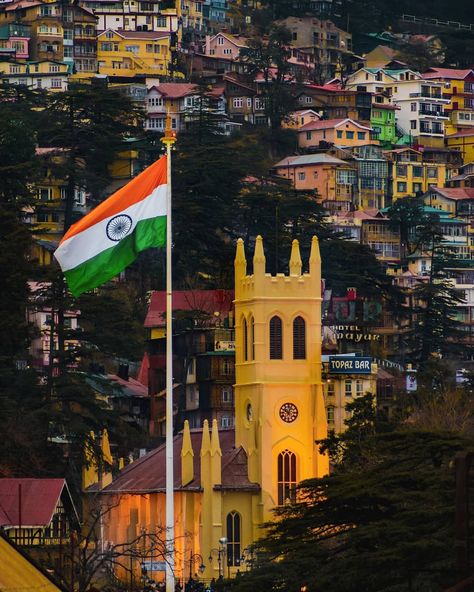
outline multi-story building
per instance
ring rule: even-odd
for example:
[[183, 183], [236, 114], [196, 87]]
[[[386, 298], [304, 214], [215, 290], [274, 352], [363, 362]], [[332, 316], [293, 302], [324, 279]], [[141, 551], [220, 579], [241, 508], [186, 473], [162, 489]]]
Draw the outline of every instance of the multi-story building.
[[132, 78], [136, 76], [147, 77], [145, 76], [163, 77], [168, 75], [170, 70], [170, 34], [163, 32], [113, 30], [109, 29], [98, 34], [98, 48], [97, 53], [99, 73], [108, 75], [111, 79], [115, 76]]
[[337, 145], [347, 147], [351, 147], [364, 145], [372, 143], [377, 144], [377, 140], [373, 139], [373, 132], [372, 128], [350, 119], [334, 119], [332, 120], [321, 120], [311, 122], [301, 127], [298, 131], [298, 147], [305, 149], [311, 149], [328, 147], [331, 145]]
[[431, 80], [443, 83], [443, 97], [449, 100], [449, 104], [446, 105], [445, 110], [450, 119], [445, 123], [446, 135], [450, 135], [464, 129], [474, 129], [474, 72], [472, 69], [460, 70], [448, 68], [431, 67], [422, 76], [424, 80]]
[[229, 2], [226, 0], [204, 0], [203, 7], [203, 14], [206, 30], [216, 33], [226, 25], [229, 19], [228, 13], [229, 11]]
[[208, 56], [213, 56], [217, 58], [222, 58], [235, 60], [239, 58], [241, 50], [248, 47], [248, 38], [238, 35], [231, 35], [229, 32], [221, 31], [214, 35], [206, 35], [204, 50], [204, 54]]
[[395, 105], [388, 103], [374, 103], [372, 107], [370, 123], [373, 130], [374, 137], [378, 139], [381, 145], [386, 148], [391, 148], [397, 140], [396, 125], [396, 110], [398, 109]]
[[466, 164], [474, 162], [474, 128], [469, 129], [464, 129], [445, 137], [445, 143], [448, 149], [458, 151], [463, 163]]
[[59, 62], [46, 60], [38, 61], [12, 61], [0, 61], [0, 80], [15, 85], [22, 85], [27, 86], [32, 89], [44, 89], [52, 91], [65, 91], [68, 87], [68, 80], [69, 66], [64, 62]]
[[205, 0], [182, 0], [176, 3], [184, 31], [187, 31], [188, 33], [202, 35], [205, 30], [205, 23], [204, 10]]
[[240, 123], [251, 123], [267, 125], [267, 118], [265, 114], [265, 105], [263, 101], [257, 94], [257, 90], [255, 84], [249, 83], [241, 79], [237, 73], [228, 73], [224, 75], [225, 95], [227, 102], [226, 110], [231, 120]]
[[379, 211], [372, 212], [368, 211], [361, 221], [361, 242], [372, 248], [375, 252], [378, 259], [388, 265], [395, 266], [399, 264], [400, 260], [400, 240], [399, 233], [394, 230], [388, 217]]
[[77, 72], [92, 74], [97, 73], [96, 52], [96, 41], [97, 19], [90, 11], [74, 4], [69, 4], [57, 1], [49, 2], [32, 1], [24, 2], [18, 0], [0, 7], [0, 15], [4, 23], [26, 25], [30, 28], [29, 59], [37, 61], [49, 61], [64, 62], [68, 64], [70, 73]]
[[286, 158], [274, 165], [272, 170], [279, 176], [289, 179], [296, 190], [313, 191], [324, 207], [330, 212], [351, 210], [354, 206], [354, 197], [357, 190], [357, 174], [355, 169], [342, 160], [323, 153], [298, 156], [291, 156]]
[[217, 87], [201, 95], [198, 85], [190, 83], [159, 83], [148, 88], [146, 103], [147, 118], [145, 124], [146, 129], [153, 131], [164, 131], [166, 118], [168, 114], [171, 119], [171, 129], [178, 132], [187, 130], [198, 117], [201, 101], [206, 101], [205, 109], [217, 116], [223, 116], [225, 112], [225, 100], [222, 88]]
[[0, 26], [0, 50], [3, 56], [6, 52], [10, 53], [13, 59], [23, 59], [27, 60], [29, 57], [29, 44], [31, 37], [31, 27], [20, 23], [8, 23]]
[[297, 91], [296, 96], [301, 109], [313, 109], [319, 112], [327, 119], [342, 119], [349, 118], [360, 122], [366, 125], [370, 125], [372, 102], [372, 96], [369, 92], [358, 90], [349, 90], [340, 88], [338, 84], [327, 84], [323, 85], [305, 84], [301, 89]]
[[453, 176], [448, 180], [446, 181], [445, 186], [448, 188], [470, 188], [474, 187], [474, 162], [463, 165], [459, 169], [459, 174]]
[[403, 197], [411, 196], [412, 197], [420, 196], [432, 187], [442, 187], [446, 182], [457, 170], [444, 162], [432, 161], [426, 161], [423, 152], [407, 147], [397, 149], [385, 152], [385, 156], [388, 160], [390, 164], [389, 173], [389, 194], [392, 202]]
[[330, 21], [322, 20], [308, 16], [297, 17], [291, 16], [279, 22], [291, 31], [292, 43], [294, 47], [313, 55], [317, 74], [321, 81], [331, 79], [348, 61], [352, 60], [352, 35], [338, 27]]

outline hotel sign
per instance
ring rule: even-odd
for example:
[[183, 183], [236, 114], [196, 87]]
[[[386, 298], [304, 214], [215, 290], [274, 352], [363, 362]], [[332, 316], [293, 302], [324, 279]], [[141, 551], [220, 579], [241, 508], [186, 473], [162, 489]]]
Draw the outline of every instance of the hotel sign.
[[371, 370], [372, 358], [368, 357], [349, 357], [329, 356], [329, 373], [334, 374], [371, 374]]

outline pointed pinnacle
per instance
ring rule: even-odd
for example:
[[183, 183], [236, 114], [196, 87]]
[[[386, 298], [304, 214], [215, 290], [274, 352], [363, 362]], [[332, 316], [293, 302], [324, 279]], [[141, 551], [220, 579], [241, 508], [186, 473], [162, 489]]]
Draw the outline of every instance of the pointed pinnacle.
[[299, 246], [299, 240], [293, 240], [289, 265], [290, 275], [297, 275], [297, 276], [301, 275], [302, 267], [302, 263], [300, 251]]

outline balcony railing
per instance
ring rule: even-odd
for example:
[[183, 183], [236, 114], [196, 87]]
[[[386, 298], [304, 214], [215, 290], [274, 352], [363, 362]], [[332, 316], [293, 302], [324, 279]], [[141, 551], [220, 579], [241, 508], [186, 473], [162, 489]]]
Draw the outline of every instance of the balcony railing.
[[430, 109], [423, 108], [419, 110], [419, 114], [429, 116], [440, 117], [448, 119], [448, 116], [447, 116], [445, 111], [441, 109], [442, 110], [438, 110]]
[[431, 94], [425, 91], [421, 91], [423, 92], [414, 93], [410, 93], [409, 96], [411, 98], [418, 98], [416, 97], [435, 99], [443, 99], [441, 93], [433, 94]]

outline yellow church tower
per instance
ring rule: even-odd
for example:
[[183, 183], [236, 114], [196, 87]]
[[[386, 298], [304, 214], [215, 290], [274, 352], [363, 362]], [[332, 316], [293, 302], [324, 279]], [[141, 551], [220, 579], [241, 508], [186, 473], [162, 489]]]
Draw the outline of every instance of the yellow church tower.
[[271, 509], [293, 498], [296, 484], [305, 479], [324, 476], [328, 471], [328, 458], [319, 452], [315, 441], [327, 436], [327, 424], [321, 378], [321, 265], [318, 240], [313, 237], [309, 263], [309, 273], [302, 274], [302, 264], [298, 241], [293, 241], [288, 274], [266, 274], [262, 236], [257, 236], [253, 261], [253, 275], [247, 275], [247, 264], [242, 239], [238, 241], [235, 262], [236, 375], [235, 394], [235, 444], [244, 448], [248, 456], [249, 479], [261, 486], [260, 496], [253, 496], [254, 540], [262, 535], [257, 526], [271, 518]]

